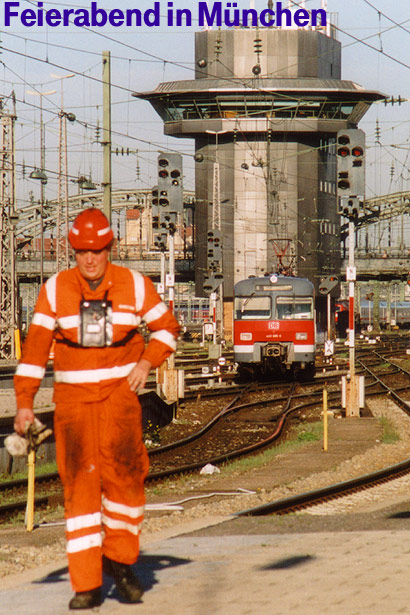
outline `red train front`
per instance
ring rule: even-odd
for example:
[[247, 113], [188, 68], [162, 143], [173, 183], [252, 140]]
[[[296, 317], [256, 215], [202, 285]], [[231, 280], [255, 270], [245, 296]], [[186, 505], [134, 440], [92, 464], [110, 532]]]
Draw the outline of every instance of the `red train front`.
[[234, 289], [234, 359], [238, 363], [240, 372], [265, 376], [283, 373], [290, 370], [301, 373], [306, 377], [313, 377], [315, 369], [315, 329], [314, 306], [314, 288], [312, 283], [306, 279], [274, 275], [266, 277], [246, 279], [237, 283]]

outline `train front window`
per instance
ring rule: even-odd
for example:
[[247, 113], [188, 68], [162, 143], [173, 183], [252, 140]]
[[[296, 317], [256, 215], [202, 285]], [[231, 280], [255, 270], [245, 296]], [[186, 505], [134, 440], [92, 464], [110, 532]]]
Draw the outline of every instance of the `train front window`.
[[269, 296], [251, 296], [245, 297], [236, 297], [234, 306], [235, 316], [236, 320], [249, 320], [270, 319], [271, 315], [271, 300]]
[[304, 298], [278, 297], [276, 301], [276, 318], [279, 320], [298, 320], [313, 319], [313, 300], [310, 298]]

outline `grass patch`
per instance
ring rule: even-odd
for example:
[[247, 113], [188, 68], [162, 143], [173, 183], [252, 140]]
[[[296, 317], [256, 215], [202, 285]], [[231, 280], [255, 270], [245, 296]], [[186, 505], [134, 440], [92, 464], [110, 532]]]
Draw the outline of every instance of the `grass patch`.
[[[64, 522], [64, 509], [62, 505], [58, 505], [49, 509], [38, 511], [35, 510], [34, 519], [34, 526], [39, 525], [42, 523], [59, 523]], [[20, 528], [25, 526], [25, 512], [18, 512], [0, 523], [0, 529]]]
[[277, 446], [273, 447], [253, 456], [247, 457], [223, 464], [220, 469], [227, 475], [246, 472], [254, 468], [259, 468], [270, 463], [279, 455], [285, 454], [294, 450], [301, 446], [311, 442], [321, 440], [323, 433], [323, 426], [322, 422], [317, 422], [299, 425], [292, 430], [287, 440]]
[[408, 358], [399, 358], [397, 361], [400, 365], [402, 367], [405, 369], [410, 370], [410, 359]]
[[383, 430], [381, 439], [382, 443], [389, 444], [393, 444], [400, 440], [400, 437], [395, 428], [392, 422], [386, 417], [383, 416], [378, 419], [381, 426]]
[[295, 429], [297, 442], [303, 443], [321, 440], [323, 436], [323, 422], [316, 422], [314, 423], [304, 424], [300, 425]]
[[[271, 463], [278, 455], [282, 455], [292, 451], [311, 442], [321, 440], [323, 435], [323, 427], [322, 422], [315, 422], [295, 427], [290, 434], [289, 439], [275, 447], [269, 448], [258, 454], [246, 457], [230, 462], [226, 462], [218, 466], [221, 471], [221, 475], [215, 475], [216, 477], [220, 476], [229, 477], [246, 473], [253, 469], [258, 469]], [[187, 489], [196, 488], [198, 479], [203, 478], [196, 473], [188, 474], [178, 478], [169, 478], [160, 485], [146, 485], [146, 492], [155, 495], [167, 495], [181, 489]]]
[[[45, 475], [43, 474], [53, 473], [57, 472], [57, 466], [56, 462], [47, 462], [41, 465], [37, 465], [35, 470], [36, 476]], [[23, 479], [27, 478], [28, 474], [27, 470], [23, 470], [25, 471], [18, 472], [11, 474], [0, 474], [0, 478], [1, 482], [6, 482]]]

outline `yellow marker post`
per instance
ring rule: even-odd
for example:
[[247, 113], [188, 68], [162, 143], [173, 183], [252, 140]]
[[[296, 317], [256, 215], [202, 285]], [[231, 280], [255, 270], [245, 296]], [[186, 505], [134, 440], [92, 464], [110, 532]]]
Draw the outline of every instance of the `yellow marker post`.
[[324, 388], [323, 393], [323, 449], [326, 453], [328, 450], [328, 392], [326, 388]]
[[15, 350], [16, 359], [20, 361], [21, 355], [21, 337], [20, 330], [15, 328], [14, 332]]
[[35, 483], [35, 450], [31, 448], [28, 455], [28, 491], [27, 495], [26, 518], [26, 530], [29, 532], [33, 531], [34, 525], [34, 505]]

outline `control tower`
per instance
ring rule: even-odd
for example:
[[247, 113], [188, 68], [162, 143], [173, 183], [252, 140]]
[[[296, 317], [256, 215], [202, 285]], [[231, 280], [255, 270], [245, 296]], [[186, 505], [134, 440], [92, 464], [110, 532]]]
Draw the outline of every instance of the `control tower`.
[[[153, 91], [134, 95], [149, 101], [164, 121], [165, 135], [195, 139], [196, 238], [196, 293], [202, 295], [202, 286], [207, 267], [207, 231], [218, 221], [222, 232], [223, 244], [224, 295], [227, 300], [232, 296], [234, 283], [251, 275], [261, 276], [266, 272], [282, 271], [309, 278], [317, 287], [321, 277], [340, 272], [340, 217], [337, 212], [336, 179], [336, 135], [340, 129], [355, 128], [374, 101], [384, 98], [379, 92], [367, 90], [353, 82], [341, 79], [341, 45], [336, 37], [336, 29], [328, 22], [319, 27], [243, 27], [221, 30], [206, 30], [195, 33], [195, 79], [162, 83]], [[215, 173], [216, 160], [219, 172]]]

